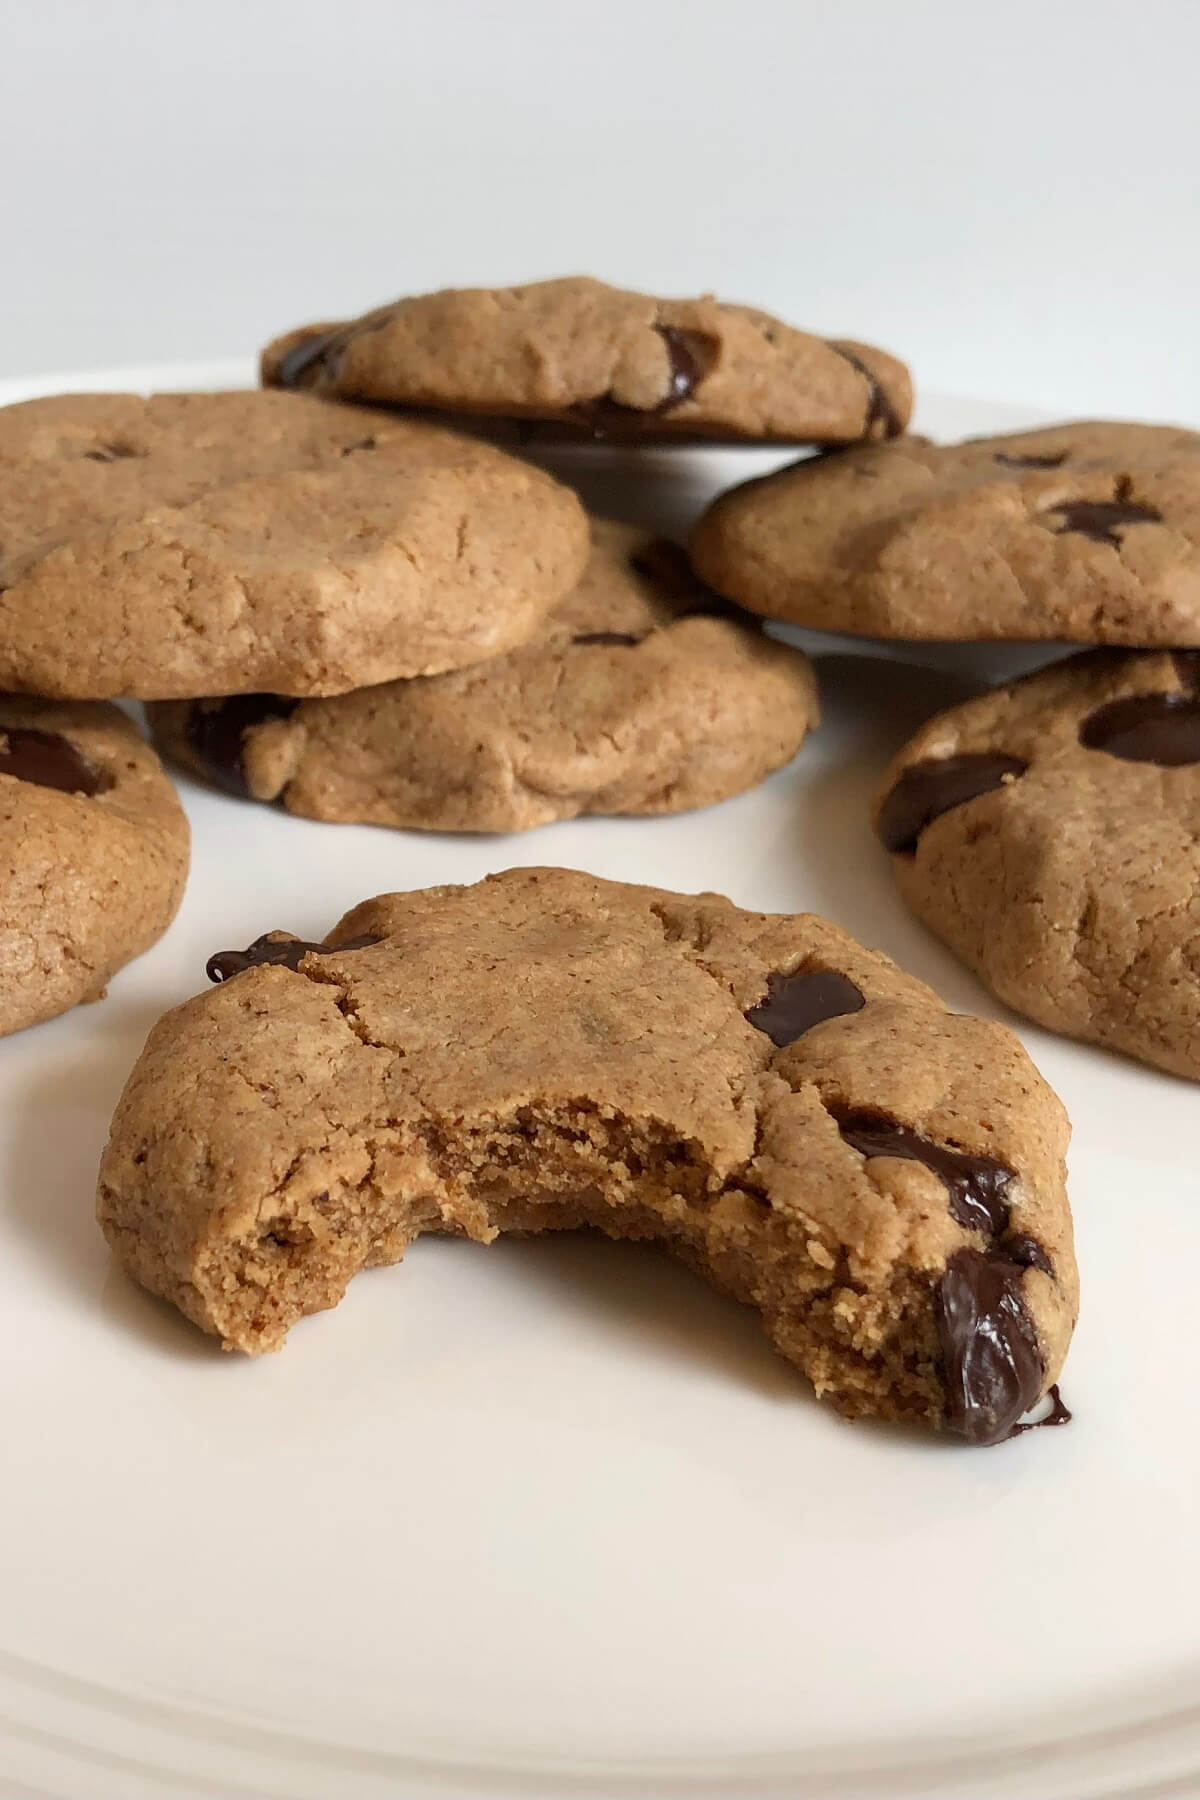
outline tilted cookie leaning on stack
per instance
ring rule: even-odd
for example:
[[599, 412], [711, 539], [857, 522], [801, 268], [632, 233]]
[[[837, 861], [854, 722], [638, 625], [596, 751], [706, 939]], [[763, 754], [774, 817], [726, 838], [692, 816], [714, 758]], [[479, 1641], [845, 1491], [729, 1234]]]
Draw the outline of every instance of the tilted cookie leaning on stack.
[[913, 393], [906, 366], [874, 346], [813, 336], [755, 309], [713, 299], [662, 299], [615, 288], [590, 278], [573, 277], [506, 288], [453, 289], [399, 299], [346, 323], [303, 326], [268, 344], [261, 361], [264, 383], [379, 404], [546, 424], [568, 434], [647, 442], [700, 441], [841, 444], [898, 434], [908, 423]]
[[1200, 644], [1200, 434], [1171, 427], [1086, 422], [941, 447], [917, 437], [804, 462], [727, 492], [714, 503], [692, 534], [691, 555], [700, 575], [722, 593], [756, 613], [823, 629], [899, 639], [980, 639], [1179, 646]]
[[473, 886], [385, 896], [356, 907], [321, 946], [276, 935], [209, 965], [223, 985], [167, 1014], [154, 1029], [117, 1110], [100, 1174], [98, 1217], [124, 1266], [232, 1349], [273, 1350], [302, 1315], [335, 1304], [360, 1268], [398, 1260], [421, 1230], [454, 1231], [487, 1242], [498, 1234], [594, 1226], [614, 1237], [655, 1238], [726, 1291], [760, 1309], [770, 1339], [843, 1413], [919, 1421], [986, 1443], [1001, 1440], [1056, 1379], [1076, 1319], [1077, 1283], [1064, 1181], [1067, 1118], [1012, 1034], [999, 1025], [948, 1013], [930, 990], [820, 918], [748, 914], [713, 894], [690, 897], [548, 868], [510, 871]]

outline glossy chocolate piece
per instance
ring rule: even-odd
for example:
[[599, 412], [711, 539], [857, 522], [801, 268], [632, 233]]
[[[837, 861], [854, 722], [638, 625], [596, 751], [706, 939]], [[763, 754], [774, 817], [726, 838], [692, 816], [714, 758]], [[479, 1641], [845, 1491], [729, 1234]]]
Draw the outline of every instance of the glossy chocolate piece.
[[885, 847], [894, 854], [912, 854], [924, 829], [944, 813], [1001, 787], [1025, 774], [1028, 764], [1022, 758], [998, 751], [983, 751], [920, 760], [905, 768], [879, 808], [877, 832]]
[[1052, 469], [1060, 467], [1067, 461], [1068, 451], [1043, 455], [1030, 454], [1026, 455], [1009, 455], [1002, 453], [995, 453], [994, 460], [998, 463], [1013, 468], [1036, 469]]
[[778, 1049], [795, 1041], [815, 1026], [829, 1019], [859, 1011], [865, 1005], [865, 997], [855, 983], [839, 972], [830, 970], [801, 971], [791, 974], [772, 972], [767, 977], [767, 993], [763, 1000], [746, 1011], [744, 1015], [751, 1025], [768, 1036]]
[[964, 1247], [951, 1257], [935, 1291], [935, 1310], [946, 1399], [946, 1426], [975, 1444], [994, 1444], [1018, 1433], [1020, 1416], [1037, 1403], [1046, 1370], [1035, 1330], [1021, 1294], [1021, 1266], [1001, 1255]]
[[1127, 761], [1152, 763], [1166, 768], [1200, 763], [1200, 696], [1176, 693], [1131, 695], [1110, 702], [1093, 711], [1080, 725], [1079, 736], [1084, 746]]
[[1162, 521], [1158, 508], [1132, 500], [1132, 478], [1123, 475], [1116, 482], [1113, 501], [1072, 500], [1048, 509], [1048, 516], [1060, 518], [1064, 523], [1054, 529], [1062, 533], [1075, 533], [1120, 550], [1122, 529], [1131, 524]]
[[1006, 1193], [1013, 1179], [1013, 1170], [994, 1159], [941, 1145], [883, 1115], [863, 1110], [844, 1114], [837, 1121], [843, 1140], [866, 1157], [893, 1157], [917, 1161], [930, 1169], [945, 1185], [951, 1215], [963, 1228], [977, 1230], [993, 1241], [1001, 1237], [1008, 1227], [1010, 1210]]
[[874, 426], [880, 424], [884, 426], [884, 436], [889, 438], [901, 435], [904, 429], [904, 422], [892, 406], [874, 373], [858, 355], [843, 344], [831, 342], [829, 347], [862, 375], [868, 384], [868, 404], [864, 422], [864, 435], [870, 435]]
[[219, 984], [252, 968], [267, 966], [280, 966], [298, 973], [300, 963], [307, 954], [330, 955], [366, 948], [381, 941], [376, 935], [363, 935], [334, 946], [294, 938], [279, 932], [263, 934], [243, 951], [232, 950], [216, 953], [208, 959], [205, 970], [209, 980]]
[[713, 367], [719, 353], [719, 341], [707, 333], [680, 327], [654, 325], [654, 329], [666, 344], [668, 363], [668, 391], [657, 404], [648, 408], [632, 407], [618, 401], [609, 392], [571, 408], [571, 417], [589, 428], [595, 438], [636, 434], [639, 421], [665, 416], [686, 402]]
[[187, 720], [186, 735], [191, 751], [209, 779], [222, 790], [238, 797], [248, 797], [243, 758], [245, 733], [252, 728], [270, 720], [287, 718], [300, 703], [297, 699], [266, 693], [238, 695], [220, 700], [199, 700], [193, 703]]
[[92, 798], [112, 787], [112, 778], [88, 759], [62, 735], [33, 728], [0, 726], [0, 774], [30, 784]]

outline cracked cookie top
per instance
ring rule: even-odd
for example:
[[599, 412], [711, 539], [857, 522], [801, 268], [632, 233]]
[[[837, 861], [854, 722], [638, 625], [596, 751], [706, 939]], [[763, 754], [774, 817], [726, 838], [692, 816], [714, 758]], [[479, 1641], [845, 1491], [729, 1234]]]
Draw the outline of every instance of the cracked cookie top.
[[1085, 422], [941, 447], [916, 437], [798, 464], [721, 496], [697, 526], [690, 548], [697, 570], [714, 587], [753, 611], [823, 629], [899, 639], [1058, 640], [1143, 646], [1200, 644], [1200, 434], [1168, 426]]
[[448, 290], [399, 300], [350, 321], [301, 327], [271, 342], [262, 353], [263, 383], [385, 404], [550, 423], [568, 435], [641, 441], [691, 439], [842, 443], [894, 435], [904, 430], [913, 404], [910, 377], [903, 363], [872, 346], [815, 337], [758, 310], [713, 299], [667, 300], [615, 288], [590, 277], [572, 277], [507, 288]]
[[422, 680], [404, 680], [333, 698], [300, 702], [269, 694], [220, 700], [157, 703], [148, 709], [155, 740], [171, 755], [225, 789], [321, 819], [449, 830], [519, 830], [582, 813], [667, 813], [717, 802], [752, 785], [795, 753], [819, 713], [812, 667], [800, 651], [766, 636], [757, 620], [723, 602], [695, 578], [681, 549], [631, 526], [595, 518], [591, 558], [579, 583], [545, 620], [531, 642], [483, 664]]
[[0, 409], [0, 688], [77, 698], [226, 695], [267, 689], [293, 695], [334, 693], [400, 676], [436, 672], [495, 655], [526, 639], [578, 577], [587, 556], [587, 521], [575, 496], [542, 472], [478, 441], [426, 424], [279, 392], [137, 396], [94, 394], [39, 399]]
[[908, 904], [1009, 1004], [1053, 1030], [1120, 1049], [1177, 1074], [1200, 1078], [1200, 652], [1093, 652], [1077, 656], [932, 719], [894, 760], [875, 807], [876, 826]]
[[395, 1259], [419, 1229], [455, 1229], [476, 1236], [589, 1224], [616, 1236], [656, 1237], [762, 1313], [770, 1339], [846, 1412], [916, 1419], [993, 1442], [1056, 1380], [1075, 1319], [1077, 1286], [1064, 1184], [1065, 1114], [1013, 1036], [998, 1024], [948, 1014], [930, 990], [818, 917], [748, 914], [716, 895], [683, 896], [556, 869], [517, 869], [472, 886], [383, 896], [354, 909], [320, 947], [273, 934], [211, 967], [222, 982], [157, 1025], [117, 1112], [101, 1175], [99, 1213], [110, 1241], [138, 1277], [232, 1347], [275, 1348], [299, 1314], [334, 1303], [358, 1266]]

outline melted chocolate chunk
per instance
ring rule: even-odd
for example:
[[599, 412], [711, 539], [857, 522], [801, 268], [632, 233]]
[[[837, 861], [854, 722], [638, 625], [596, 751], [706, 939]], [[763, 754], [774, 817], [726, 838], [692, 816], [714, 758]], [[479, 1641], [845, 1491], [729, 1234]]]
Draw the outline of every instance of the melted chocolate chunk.
[[653, 327], [663, 339], [667, 347], [669, 367], [668, 393], [654, 410], [659, 415], [673, 410], [690, 398], [701, 381], [711, 372], [719, 352], [719, 342], [709, 334], [692, 329], [661, 325]]
[[893, 1157], [917, 1161], [931, 1170], [946, 1187], [950, 1214], [963, 1228], [977, 1230], [993, 1241], [1001, 1237], [1008, 1227], [1010, 1211], [1006, 1193], [1013, 1179], [1013, 1171], [993, 1158], [953, 1149], [936, 1143], [884, 1116], [864, 1110], [845, 1113], [836, 1121], [843, 1140], [866, 1157]]
[[1019, 468], [1054, 469], [1062, 466], [1067, 461], [1068, 451], [1053, 454], [1041, 455], [1009, 455], [997, 452], [994, 457], [995, 461], [1008, 467]]
[[1080, 725], [1079, 738], [1085, 747], [1102, 751], [1123, 760], [1152, 763], [1168, 768], [1200, 762], [1200, 697], [1176, 693], [1134, 695], [1112, 701], [1092, 712]]
[[312, 385], [319, 375], [327, 370], [333, 374], [335, 354], [339, 352], [349, 337], [342, 329], [330, 332], [313, 334], [298, 341], [279, 361], [275, 377], [279, 387], [292, 388]]
[[878, 836], [891, 853], [913, 854], [922, 831], [943, 813], [1001, 787], [1024, 774], [1028, 766], [1023, 759], [1000, 751], [983, 751], [920, 760], [904, 770], [880, 806], [877, 826]]
[[795, 1041], [810, 1029], [828, 1019], [857, 1012], [865, 1005], [865, 997], [855, 983], [839, 972], [830, 970], [801, 971], [791, 974], [772, 972], [767, 977], [767, 993], [763, 1000], [743, 1014], [751, 1025], [769, 1037], [776, 1047], [783, 1047]]
[[136, 450], [127, 446], [107, 443], [99, 445], [84, 453], [84, 459], [105, 463], [133, 458], [141, 454]]
[[1048, 509], [1049, 515], [1059, 517], [1064, 521], [1057, 529], [1060, 534], [1072, 532], [1121, 550], [1122, 541], [1119, 532], [1126, 525], [1143, 522], [1159, 522], [1163, 516], [1157, 508], [1132, 500], [1132, 478], [1123, 475], [1116, 482], [1113, 501], [1096, 502], [1085, 500], [1070, 501]]
[[226, 951], [216, 953], [207, 960], [206, 973], [211, 982], [220, 983], [254, 967], [279, 965], [297, 973], [301, 960], [308, 954], [339, 954], [368, 947], [382, 941], [375, 935], [364, 935], [348, 940], [337, 946], [329, 946], [295, 938], [276, 932], [265, 934], [252, 942], [245, 951]]
[[628, 434], [638, 421], [670, 414], [691, 397], [716, 363], [719, 353], [719, 342], [708, 333], [681, 327], [654, 325], [654, 329], [665, 342], [668, 358], [668, 385], [666, 395], [654, 406], [647, 408], [632, 407], [618, 401], [609, 392], [572, 409], [572, 417], [588, 426], [595, 438]]
[[1045, 1248], [1036, 1240], [1026, 1235], [1015, 1235], [1006, 1239], [1003, 1244], [1003, 1252], [1009, 1259], [1026, 1268], [1031, 1267], [1039, 1269], [1049, 1275], [1053, 1276], [1053, 1267]]
[[613, 631], [602, 631], [574, 636], [571, 641], [574, 646], [633, 646], [643, 641], [644, 634], [636, 634]]
[[698, 594], [706, 594], [710, 592], [694, 573], [686, 553], [681, 546], [665, 538], [656, 538], [645, 543], [629, 555], [629, 567], [652, 583], [668, 597], [679, 602], [689, 601]]
[[993, 1445], [1017, 1433], [1019, 1417], [1039, 1399], [1045, 1369], [1037, 1334], [1021, 1295], [1021, 1266], [1000, 1255], [965, 1247], [951, 1257], [935, 1292], [935, 1310], [946, 1396], [946, 1424], [973, 1443]]
[[1073, 1415], [1062, 1399], [1058, 1385], [1054, 1383], [1047, 1391], [1046, 1398], [1049, 1402], [1049, 1408], [1043, 1417], [1031, 1421], [1014, 1425], [1008, 1435], [1013, 1438], [1029, 1431], [1050, 1427], [1057, 1427], [1071, 1422]]
[[1200, 650], [1178, 650], [1172, 653], [1172, 659], [1179, 682], [1190, 693], [1200, 696]]
[[241, 695], [215, 701], [201, 700], [193, 703], [186, 727], [187, 740], [194, 755], [211, 781], [223, 790], [238, 797], [247, 797], [248, 790], [243, 762], [244, 738], [248, 730], [269, 720], [287, 718], [300, 703], [297, 699], [262, 693]]
[[111, 788], [113, 784], [112, 778], [88, 759], [62, 735], [31, 728], [7, 727], [0, 725], [0, 775], [47, 788], [92, 797]]
[[706, 585], [694, 571], [683, 547], [667, 539], [653, 539], [630, 555], [629, 564], [632, 570], [654, 584], [665, 596], [689, 609], [680, 616], [727, 618], [761, 629], [761, 621], [748, 614]]
[[858, 355], [843, 344], [830, 341], [829, 347], [840, 357], [851, 365], [868, 383], [868, 401], [864, 424], [864, 434], [870, 436], [874, 427], [882, 423], [884, 437], [896, 437], [903, 433], [904, 423], [891, 404], [877, 378], [868, 366]]

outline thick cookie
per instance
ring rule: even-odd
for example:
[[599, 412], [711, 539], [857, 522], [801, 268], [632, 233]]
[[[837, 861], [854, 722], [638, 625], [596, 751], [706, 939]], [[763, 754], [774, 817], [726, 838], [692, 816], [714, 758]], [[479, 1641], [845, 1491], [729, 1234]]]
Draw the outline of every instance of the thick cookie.
[[148, 709], [156, 739], [170, 754], [227, 788], [317, 819], [475, 831], [515, 831], [583, 813], [668, 813], [706, 805], [748, 788], [791, 757], [818, 716], [812, 667], [800, 652], [767, 638], [750, 617], [719, 616], [723, 603], [696, 581], [681, 550], [628, 526], [596, 519], [592, 557], [581, 583], [547, 620], [535, 642], [469, 669], [296, 704], [271, 694], [218, 701], [166, 702]]
[[155, 396], [81, 395], [41, 399], [0, 409], [0, 687], [58, 696], [167, 698], [271, 689], [295, 695], [333, 693], [403, 675], [427, 674], [501, 653], [527, 638], [578, 577], [587, 555], [587, 522], [575, 496], [534, 468], [478, 441], [431, 426], [293, 395], [238, 392]]
[[154, 1029], [117, 1109], [99, 1178], [98, 1215], [125, 1267], [231, 1349], [274, 1350], [301, 1315], [336, 1304], [359, 1268], [397, 1260], [421, 1230], [456, 1231], [486, 1242], [498, 1234], [593, 1226], [614, 1237], [656, 1238], [723, 1289], [760, 1309], [771, 1341], [845, 1414], [916, 1420], [992, 1443], [1056, 1380], [1076, 1318], [1077, 1282], [1064, 1181], [1067, 1118], [1012, 1034], [999, 1025], [949, 1014], [930, 990], [821, 919], [745, 913], [717, 895], [687, 897], [557, 869], [516, 869], [473, 886], [382, 896], [348, 913], [324, 947], [273, 935], [209, 963], [223, 985], [168, 1014]]
[[876, 828], [892, 857], [898, 884], [911, 907], [1007, 1004], [1053, 1030], [1128, 1052], [1158, 1067], [1200, 1080], [1200, 652], [1124, 654], [1103, 650], [1076, 657], [962, 705], [927, 724], [893, 762], [876, 808]]
[[189, 830], [182, 808], [152, 749], [118, 708], [92, 704], [57, 704], [0, 694], [0, 1036], [55, 1016], [79, 1003], [101, 997], [110, 976], [160, 938], [179, 907], [189, 864]]
[[839, 443], [898, 434], [908, 422], [913, 399], [905, 365], [869, 345], [826, 340], [794, 329], [765, 313], [712, 299], [664, 300], [614, 288], [590, 278], [574, 277], [512, 288], [449, 290], [399, 300], [351, 321], [302, 327], [268, 344], [262, 358], [263, 381], [269, 385], [306, 388], [344, 398], [497, 417], [549, 421], [574, 434], [620, 439], [697, 439]]
[[812, 627], [894, 639], [1058, 640], [1147, 646], [1200, 644], [1200, 434], [1175, 428], [1128, 424], [1082, 423], [941, 447], [918, 438], [801, 463], [721, 496], [698, 524], [689, 549], [704, 580], [753, 611]]

